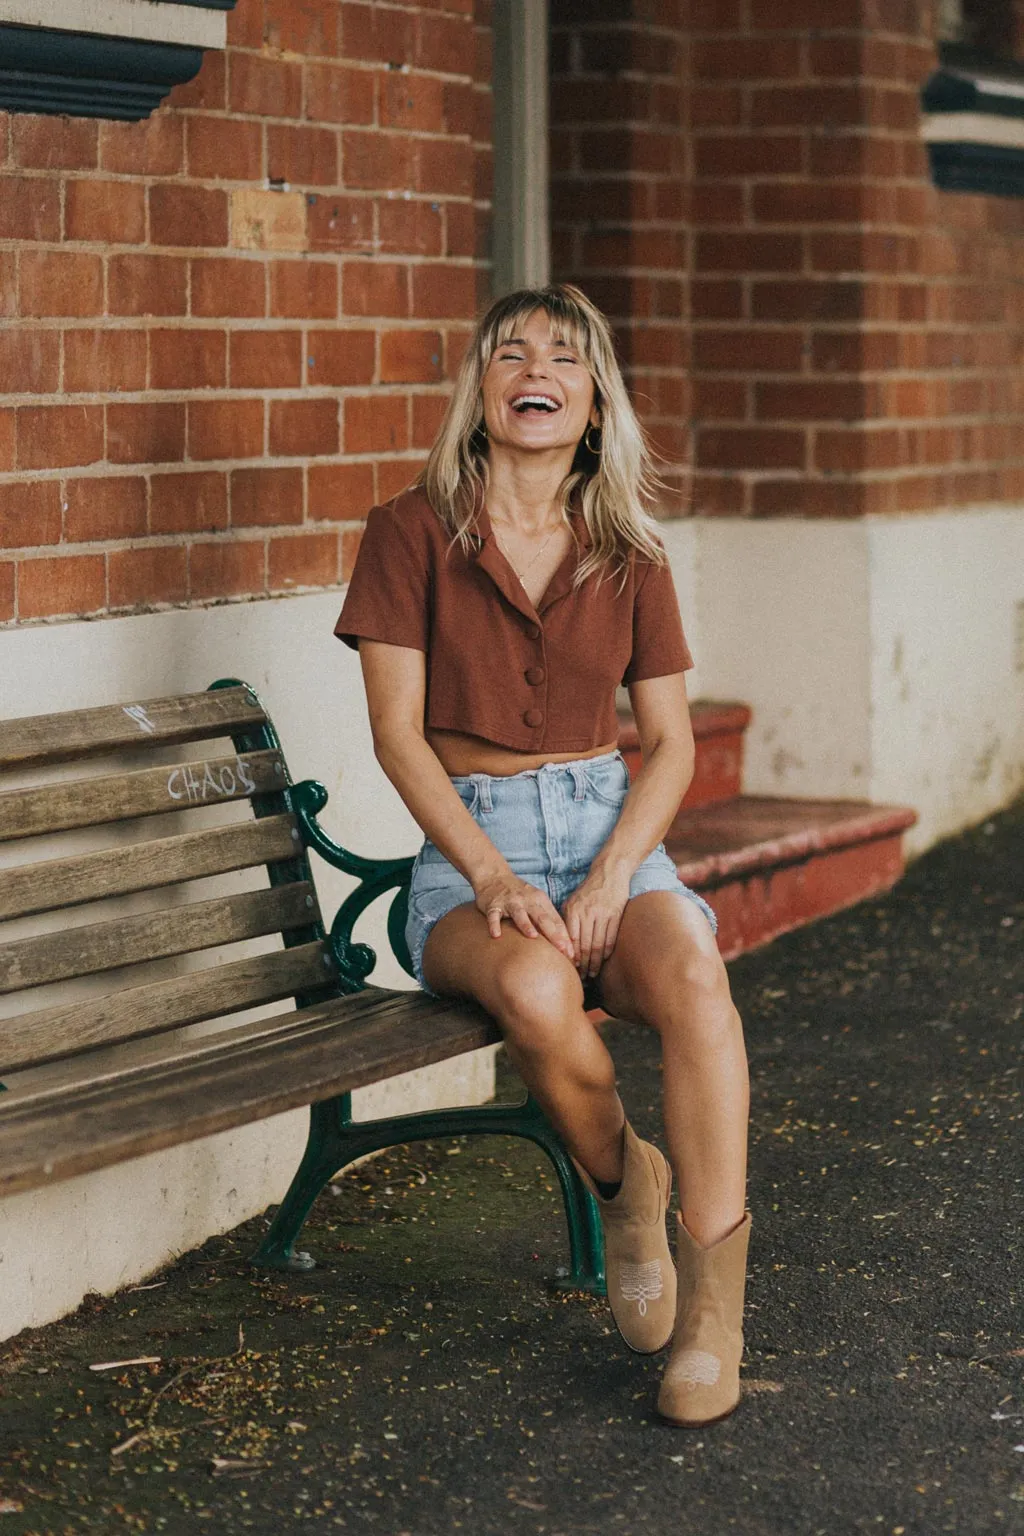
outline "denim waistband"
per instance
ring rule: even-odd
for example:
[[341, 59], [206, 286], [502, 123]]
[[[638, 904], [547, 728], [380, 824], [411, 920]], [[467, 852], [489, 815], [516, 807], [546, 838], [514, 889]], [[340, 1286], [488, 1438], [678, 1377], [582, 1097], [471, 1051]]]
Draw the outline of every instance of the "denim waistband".
[[524, 770], [512, 775], [489, 775], [485, 773], [475, 773], [463, 776], [449, 776], [454, 787], [473, 786], [477, 789], [481, 806], [486, 812], [492, 809], [492, 786], [511, 787], [525, 786], [527, 781], [566, 772], [573, 778], [575, 800], [583, 800], [585, 793], [587, 772], [624, 760], [620, 751], [616, 750], [586, 758], [544, 764], [537, 768]]

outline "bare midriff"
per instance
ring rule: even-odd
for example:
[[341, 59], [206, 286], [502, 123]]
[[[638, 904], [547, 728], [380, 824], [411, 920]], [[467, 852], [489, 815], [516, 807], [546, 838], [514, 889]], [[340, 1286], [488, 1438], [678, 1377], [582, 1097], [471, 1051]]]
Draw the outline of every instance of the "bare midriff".
[[542, 767], [546, 764], [572, 761], [599, 756], [616, 750], [617, 743], [613, 742], [581, 751], [534, 753], [516, 751], [471, 735], [456, 732], [426, 729], [426, 739], [450, 777], [460, 777], [475, 773], [481, 773], [496, 777], [509, 776], [528, 770]]

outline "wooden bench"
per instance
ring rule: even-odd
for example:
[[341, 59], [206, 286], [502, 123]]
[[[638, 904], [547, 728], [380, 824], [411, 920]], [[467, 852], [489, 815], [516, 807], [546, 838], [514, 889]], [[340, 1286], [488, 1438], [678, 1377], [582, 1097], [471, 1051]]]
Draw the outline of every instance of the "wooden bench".
[[[24, 842], [27, 862], [0, 868], [0, 997], [21, 1010], [0, 1020], [0, 1194], [27, 1190], [305, 1105], [313, 1106], [306, 1153], [254, 1261], [267, 1266], [306, 1269], [314, 1262], [293, 1245], [314, 1198], [328, 1181], [359, 1156], [413, 1140], [485, 1132], [529, 1137], [549, 1155], [560, 1180], [569, 1228], [570, 1266], [560, 1284], [603, 1292], [603, 1254], [597, 1212], [556, 1134], [535, 1103], [462, 1107], [366, 1122], [351, 1119], [351, 1090], [493, 1043], [499, 1035], [480, 1009], [366, 984], [376, 955], [353, 937], [354, 924], [370, 903], [392, 892], [387, 929], [396, 957], [409, 972], [404, 930], [411, 857], [376, 862], [341, 849], [317, 823], [328, 794], [315, 780], [293, 784], [272, 722], [251, 687], [227, 678], [204, 693], [19, 719], [0, 724], [0, 771], [23, 782], [0, 792], [0, 844]], [[309, 861], [309, 851], [359, 881], [325, 929]], [[290, 999], [295, 1005], [240, 1023], [229, 1015]], [[275, 934], [284, 942], [257, 954], [247, 941]], [[210, 878], [226, 876], [230, 890], [209, 896]], [[68, 852], [67, 834], [88, 850]]]

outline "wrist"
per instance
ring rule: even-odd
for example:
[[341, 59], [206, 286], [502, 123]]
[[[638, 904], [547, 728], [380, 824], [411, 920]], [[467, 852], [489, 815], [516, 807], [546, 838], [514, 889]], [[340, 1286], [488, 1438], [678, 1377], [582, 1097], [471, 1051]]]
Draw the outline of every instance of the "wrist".
[[467, 869], [466, 875], [476, 892], [494, 882], [504, 880], [511, 875], [510, 867], [505, 859], [498, 855], [475, 862], [471, 868]]
[[601, 852], [592, 863], [590, 873], [612, 881], [629, 881], [635, 871], [636, 861], [621, 853], [611, 850]]

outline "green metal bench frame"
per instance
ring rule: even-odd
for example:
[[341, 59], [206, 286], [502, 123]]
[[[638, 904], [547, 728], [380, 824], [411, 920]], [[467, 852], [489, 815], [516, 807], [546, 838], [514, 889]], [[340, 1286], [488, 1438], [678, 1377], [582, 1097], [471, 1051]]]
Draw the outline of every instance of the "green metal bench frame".
[[[472, 1134], [494, 1134], [524, 1137], [539, 1146], [555, 1165], [564, 1204], [570, 1247], [570, 1268], [558, 1271], [553, 1283], [559, 1288], [605, 1294], [604, 1250], [597, 1205], [583, 1185], [562, 1141], [530, 1094], [520, 1103], [449, 1108], [362, 1122], [353, 1120], [350, 1093], [311, 1105], [310, 1127], [304, 1156], [265, 1237], [252, 1259], [256, 1265], [302, 1271], [315, 1267], [313, 1257], [293, 1245], [318, 1194], [343, 1169], [368, 1154], [414, 1141]], [[348, 852], [327, 834], [316, 819], [329, 800], [326, 788], [314, 779], [293, 784], [289, 781], [278, 791], [251, 797], [255, 817], [292, 813], [297, 819], [304, 848], [299, 856], [306, 877], [314, 884], [307, 851], [314, 850], [325, 862], [360, 882], [339, 907], [328, 933], [321, 923], [283, 935], [286, 947], [318, 936], [328, 944], [337, 964], [339, 996], [362, 990], [378, 959], [372, 947], [353, 939], [354, 924], [371, 904], [394, 889], [387, 920], [388, 938], [397, 961], [411, 977], [412, 969], [404, 934], [413, 857], [377, 861]], [[264, 750], [284, 751], [269, 717], [261, 727], [231, 736], [239, 755]], [[213, 689], [244, 686], [255, 695], [250, 685], [228, 677], [211, 684]], [[276, 878], [275, 866], [268, 866], [272, 884]]]

